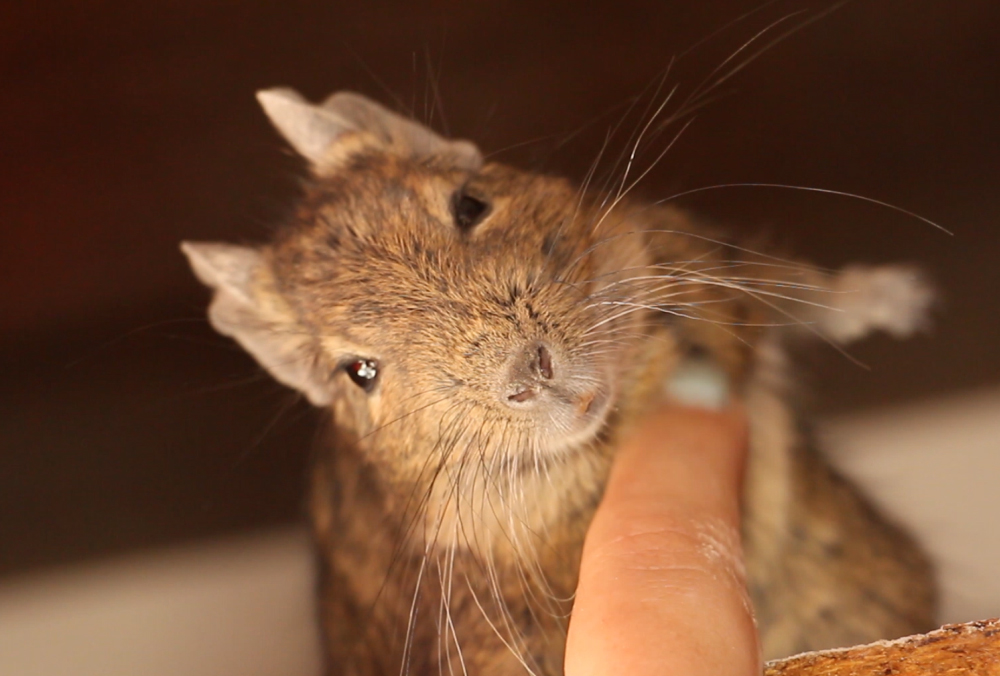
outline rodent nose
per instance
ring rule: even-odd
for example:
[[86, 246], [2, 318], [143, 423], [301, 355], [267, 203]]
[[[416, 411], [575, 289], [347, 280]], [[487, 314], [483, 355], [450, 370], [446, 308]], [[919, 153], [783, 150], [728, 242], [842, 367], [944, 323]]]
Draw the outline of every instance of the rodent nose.
[[512, 405], [528, 404], [538, 396], [540, 389], [555, 377], [553, 359], [550, 351], [545, 344], [539, 342], [532, 344], [520, 354], [513, 364], [509, 373], [507, 392], [507, 401]]

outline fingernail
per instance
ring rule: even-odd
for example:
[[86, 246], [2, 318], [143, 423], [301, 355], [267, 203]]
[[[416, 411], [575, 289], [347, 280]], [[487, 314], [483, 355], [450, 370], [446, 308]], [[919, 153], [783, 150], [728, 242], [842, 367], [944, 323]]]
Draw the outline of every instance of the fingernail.
[[713, 410], [721, 410], [727, 407], [730, 399], [730, 388], [727, 375], [719, 366], [706, 359], [693, 359], [682, 362], [665, 385], [665, 391], [668, 397], [681, 404]]

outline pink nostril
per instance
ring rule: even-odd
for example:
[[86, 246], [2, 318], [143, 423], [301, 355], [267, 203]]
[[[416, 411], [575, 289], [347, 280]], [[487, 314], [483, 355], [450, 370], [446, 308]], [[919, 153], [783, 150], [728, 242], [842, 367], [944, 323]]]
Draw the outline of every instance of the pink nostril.
[[547, 391], [555, 385], [554, 360], [547, 346], [539, 341], [535, 341], [525, 346], [516, 356], [509, 368], [504, 395], [510, 405], [532, 405], [544, 399]]
[[537, 367], [539, 372], [542, 377], [550, 381], [554, 376], [552, 364], [552, 359], [550, 353], [544, 345], [539, 345], [537, 352]]
[[536, 397], [536, 391], [532, 388], [526, 388], [508, 396], [508, 400], [513, 402], [522, 403]]

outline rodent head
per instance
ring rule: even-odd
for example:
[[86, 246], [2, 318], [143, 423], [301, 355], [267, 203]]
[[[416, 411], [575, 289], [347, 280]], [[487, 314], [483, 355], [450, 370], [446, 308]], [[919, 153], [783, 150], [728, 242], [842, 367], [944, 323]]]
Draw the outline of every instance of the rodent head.
[[487, 462], [533, 463], [585, 446], [597, 437], [613, 406], [640, 325], [639, 313], [623, 310], [622, 280], [649, 265], [647, 247], [626, 216], [627, 210], [601, 208], [563, 180], [484, 163], [471, 143], [446, 140], [355, 95], [339, 94], [315, 107], [286, 92], [267, 92], [260, 98], [277, 126], [313, 165], [313, 177], [295, 216], [270, 245], [257, 249], [217, 244], [184, 244], [198, 277], [217, 290], [209, 315], [216, 329], [237, 339], [279, 380], [302, 391], [315, 405], [333, 405], [338, 423], [350, 429], [372, 458], [407, 474], [441, 464], [466, 462], [470, 453]]
[[448, 424], [489, 459], [501, 447], [513, 445], [543, 454], [558, 453], [594, 436], [607, 413], [615, 387], [612, 370], [618, 348], [608, 348], [606, 338], [615, 326], [599, 326], [609, 313], [594, 298], [643, 252], [592, 250], [601, 237], [577, 208], [578, 194], [561, 180], [528, 175], [497, 165], [486, 165], [474, 174], [376, 152], [357, 154], [338, 175], [317, 178], [294, 222], [270, 249], [270, 263], [282, 295], [290, 303], [304, 329], [317, 340], [329, 391], [350, 411], [361, 436], [388, 425], [377, 445], [405, 438], [408, 449], [430, 449]]

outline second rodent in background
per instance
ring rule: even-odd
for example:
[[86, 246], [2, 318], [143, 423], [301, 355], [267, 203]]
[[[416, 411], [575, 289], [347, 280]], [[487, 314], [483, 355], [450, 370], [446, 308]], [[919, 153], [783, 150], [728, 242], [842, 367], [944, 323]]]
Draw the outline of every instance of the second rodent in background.
[[208, 316], [217, 330], [238, 340], [272, 375], [330, 413], [332, 424], [312, 474], [311, 517], [321, 564], [320, 606], [329, 674], [559, 674], [583, 540], [623, 431], [663, 396], [665, 384], [683, 368], [719, 372], [746, 404], [752, 428], [742, 530], [750, 584], [766, 658], [925, 631], [933, 626], [934, 586], [928, 561], [906, 533], [889, 523], [818, 455], [793, 403], [784, 343], [796, 334], [846, 342], [879, 328], [904, 337], [921, 323], [930, 296], [917, 275], [905, 268], [853, 268], [833, 274], [743, 244], [676, 209], [485, 161], [474, 144], [445, 138], [356, 94], [338, 93], [314, 105], [288, 89], [261, 91], [259, 99], [272, 122], [312, 169], [294, 216], [263, 246], [185, 243], [194, 271], [215, 293]]

